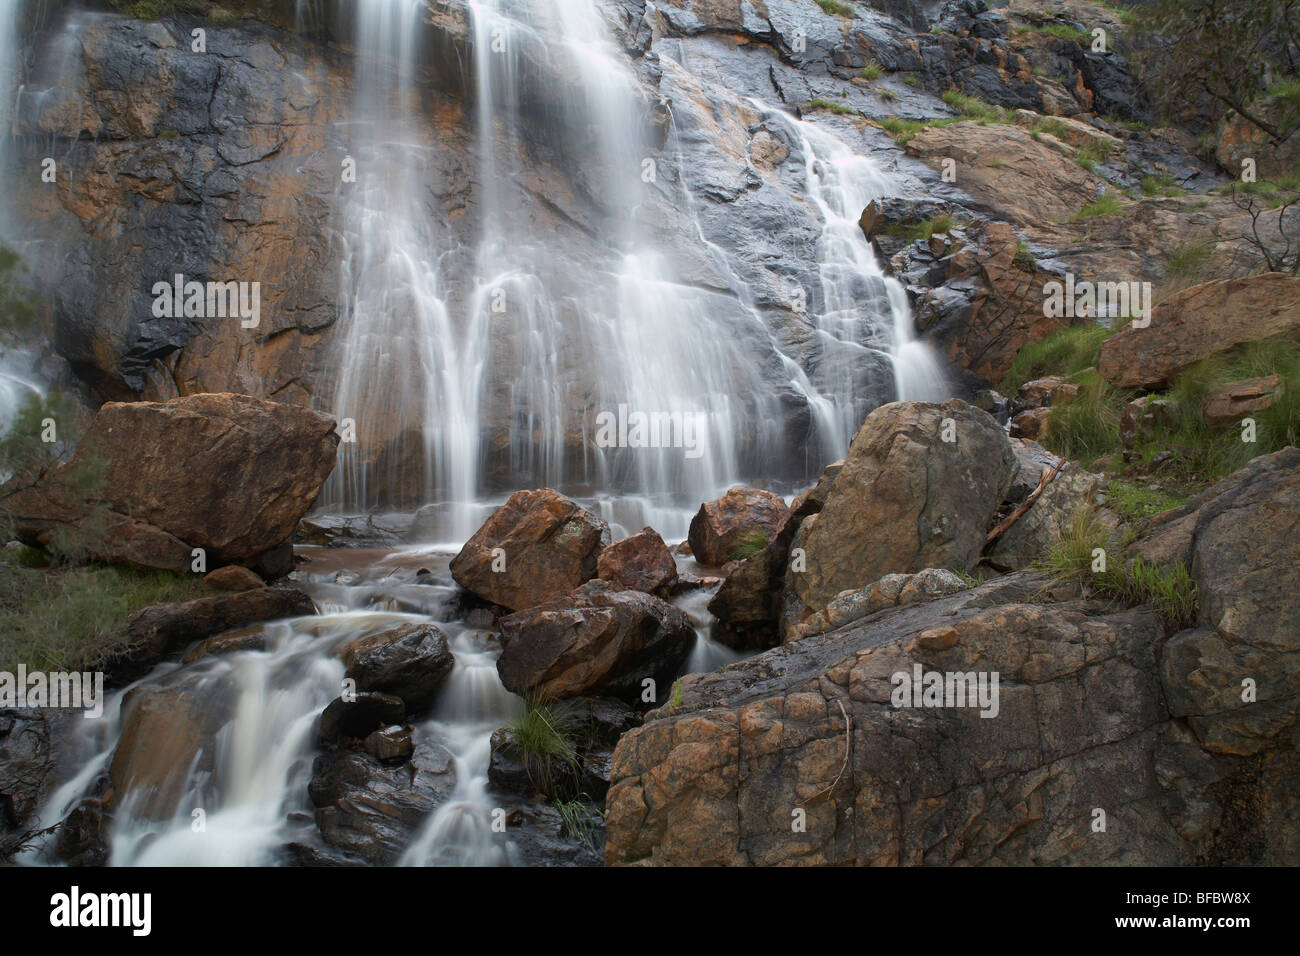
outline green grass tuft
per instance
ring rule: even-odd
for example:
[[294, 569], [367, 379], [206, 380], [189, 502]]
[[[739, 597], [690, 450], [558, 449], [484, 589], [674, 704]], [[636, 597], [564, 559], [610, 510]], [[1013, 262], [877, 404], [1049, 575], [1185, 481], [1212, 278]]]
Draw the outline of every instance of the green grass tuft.
[[768, 545], [768, 536], [759, 530], [753, 529], [744, 534], [739, 541], [728, 554], [728, 561], [744, 560], [755, 555]]
[[1051, 374], [1069, 376], [1096, 366], [1102, 342], [1113, 332], [1100, 325], [1067, 327], [1038, 342], [1025, 346], [1017, 356], [997, 389], [1004, 394], [1013, 395], [1025, 382]]
[[1115, 193], [1106, 193], [1094, 202], [1086, 205], [1072, 217], [1070, 221], [1078, 221], [1084, 219], [1106, 216], [1119, 215], [1123, 213], [1123, 207], [1121, 199]]
[[538, 790], [550, 796], [557, 796], [567, 787], [571, 787], [578, 781], [580, 768], [573, 726], [569, 718], [557, 713], [550, 707], [536, 700], [527, 700], [524, 712], [506, 727], [513, 744], [518, 749], [529, 777]]
[[816, 0], [817, 3], [826, 14], [831, 15], [836, 15], [844, 17], [853, 17], [853, 9], [850, 5], [839, 0]]
[[809, 101], [804, 110], [826, 110], [840, 115], [855, 114], [857, 111], [847, 105], [824, 99], [816, 98]]

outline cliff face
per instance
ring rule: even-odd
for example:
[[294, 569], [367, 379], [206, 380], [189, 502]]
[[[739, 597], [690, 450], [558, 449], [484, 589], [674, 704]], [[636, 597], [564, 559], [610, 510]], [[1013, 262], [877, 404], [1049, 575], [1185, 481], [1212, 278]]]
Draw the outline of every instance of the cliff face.
[[[221, 15], [196, 3], [158, 21], [56, 5], [28, 44], [29, 77], [16, 118], [18, 165], [34, 182], [21, 192], [15, 215], [39, 244], [31, 265], [52, 307], [53, 345], [97, 399], [157, 399], [206, 391], [234, 391], [332, 409], [349, 301], [339, 274], [358, 253], [343, 213], [350, 187], [341, 173], [345, 160], [372, 161], [356, 138], [356, 28], [338, 4], [228, 4]], [[848, 399], [851, 425], [894, 394], [887, 325], [840, 340], [818, 333], [824, 315], [841, 306], [827, 300], [822, 211], [809, 194], [810, 173], [823, 175], [798, 127], [772, 110], [801, 114], [881, 165], [894, 191], [956, 194], [926, 164], [905, 158], [870, 117], [949, 114], [938, 94], [955, 87], [998, 104], [1069, 115], [1085, 110], [1137, 117], [1143, 109], [1119, 53], [1094, 54], [1075, 43], [1016, 33], [1016, 9], [989, 12], [979, 3], [855, 5], [846, 17], [798, 0], [728, 3], [688, 0], [650, 6], [630, 0], [603, 8], [647, 98], [643, 131], [657, 172], [636, 215], [667, 256], [666, 269], [713, 326], [703, 338], [728, 340], [718, 379], [752, 418], [779, 423], [763, 435], [734, 435], [742, 471], [778, 468], [799, 479], [821, 463], [805, 452], [815, 428], [807, 390], [791, 386], [790, 361], [818, 388]], [[536, 468], [528, 480], [591, 481], [584, 467], [594, 409], [610, 405], [609, 364], [565, 311], [591, 312], [593, 263], [609, 257], [607, 179], [626, 172], [606, 168], [593, 131], [563, 125], [563, 100], [578, 93], [583, 78], [527, 45], [518, 60], [518, 131], [496, 130], [497, 149], [519, 160], [496, 202], [511, 210], [510, 244], [549, 250], [545, 294], [559, 316], [552, 380], [561, 404], [563, 473]], [[488, 178], [476, 122], [473, 30], [463, 2], [429, 3], [411, 84], [419, 104], [417, 189], [403, 199], [422, 208], [438, 237], [439, 268], [453, 275], [445, 300], [454, 311], [472, 297]], [[546, 440], [522, 422], [539, 398], [518, 388], [516, 371], [531, 360], [532, 319], [513, 311], [493, 319], [480, 407], [481, 443], [490, 487], [517, 487], [531, 466], [521, 448]], [[261, 282], [261, 320], [253, 330], [228, 321], [154, 315], [152, 285], [178, 275], [197, 280]], [[422, 425], [409, 411], [394, 407], [372, 411], [364, 455], [391, 479], [391, 500], [419, 501], [419, 489], [399, 476], [419, 468], [409, 438]], [[947, 350], [959, 378], [987, 346], [964, 342]], [[867, 313], [887, 311], [882, 288], [866, 285], [853, 293]], [[57, 162], [57, 182], [36, 182], [46, 157]], [[205, 30], [205, 53], [192, 49], [195, 28]], [[862, 78], [877, 66], [886, 74], [877, 82]]]

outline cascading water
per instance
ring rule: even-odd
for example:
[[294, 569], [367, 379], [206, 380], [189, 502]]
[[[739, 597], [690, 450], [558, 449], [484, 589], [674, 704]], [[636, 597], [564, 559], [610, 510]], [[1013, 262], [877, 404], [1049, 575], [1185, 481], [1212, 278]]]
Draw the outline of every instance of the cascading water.
[[[432, 149], [414, 89], [418, 1], [368, 0], [357, 6], [356, 128], [359, 181], [345, 185], [344, 325], [334, 414], [355, 421], [358, 442], [342, 446], [339, 468], [323, 502], [325, 509], [364, 513], [382, 503], [437, 504], [436, 540], [464, 541], [506, 489], [491, 492], [485, 469], [507, 475], [510, 486], [554, 486], [586, 501], [623, 533], [649, 523], [669, 539], [682, 538], [697, 503], [759, 473], [755, 462], [782, 460], [794, 443], [768, 367], [746, 343], [772, 340], [742, 281], [732, 277], [727, 295], [681, 281], [653, 221], [647, 177], [651, 101], [609, 34], [594, 0], [486, 0], [470, 4], [476, 169], [471, 176], [476, 230], [468, 250], [422, 204], [418, 185]], [[892, 359], [899, 397], [940, 398], [943, 379], [927, 347], [915, 340], [903, 288], [885, 277], [855, 223], [867, 201], [890, 190], [873, 162], [825, 131], [782, 114], [807, 154], [806, 195], [823, 216], [821, 276], [826, 308], [816, 319], [818, 334]], [[809, 375], [787, 360], [788, 387], [810, 408], [821, 450], [809, 470], [842, 451], [865, 413], [851, 372]], [[589, 239], [535, 233], [520, 214], [534, 153], [553, 151], [580, 191]], [[676, 447], [604, 447], [597, 421], [634, 414], [672, 416]], [[694, 197], [677, 183], [677, 214], [691, 217]], [[697, 447], [685, 454], [681, 433], [698, 424]]]

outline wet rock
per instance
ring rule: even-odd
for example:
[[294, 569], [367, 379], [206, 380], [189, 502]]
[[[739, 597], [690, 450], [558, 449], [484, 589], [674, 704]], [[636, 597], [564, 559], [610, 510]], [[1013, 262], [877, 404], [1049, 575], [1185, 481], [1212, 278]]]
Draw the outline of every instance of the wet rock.
[[377, 865], [395, 865], [432, 812], [452, 797], [456, 783], [455, 763], [450, 752], [437, 740], [416, 740], [410, 761], [388, 767], [367, 752], [345, 751], [316, 757], [307, 794], [316, 808], [315, 819], [322, 840], [329, 846]]
[[108, 403], [100, 409], [72, 458], [34, 478], [20, 475], [1, 491], [20, 540], [42, 548], [71, 535], [79, 550], [95, 560], [182, 572], [190, 570], [192, 548], [204, 548], [209, 563], [246, 562], [285, 543], [333, 468], [338, 437], [331, 419], [305, 408], [230, 394], [203, 394], [162, 402]]
[[454, 659], [445, 637], [437, 627], [430, 623], [421, 624], [413, 623], [403, 625], [357, 639], [348, 644], [338, 653], [346, 668], [346, 677], [354, 679], [358, 690], [380, 692], [401, 697], [409, 713], [417, 713], [429, 707], [454, 666]]
[[186, 653], [182, 660], [186, 665], [207, 656], [213, 656], [250, 650], [259, 651], [266, 649], [266, 631], [260, 626], [253, 626], [221, 634], [203, 641]]
[[[893, 403], [869, 415], [853, 441], [845, 463], [804, 543], [807, 570], [787, 575], [790, 590], [809, 610], [821, 610], [842, 591], [859, 588], [892, 572], [915, 572], [931, 566], [969, 571], [979, 559], [988, 525], [1011, 484], [1017, 462], [1005, 433], [988, 414], [957, 400], [938, 405], [926, 403]], [[945, 432], [953, 441], [943, 441]]]
[[1177, 373], [1205, 357], [1226, 351], [1234, 346], [1275, 336], [1295, 336], [1300, 333], [1300, 278], [1273, 273], [1251, 277], [1205, 282], [1177, 292], [1154, 307], [1148, 325], [1140, 329], [1131, 323], [1103, 342], [1097, 369], [1103, 378], [1118, 388], [1156, 389], [1165, 386]]
[[34, 709], [0, 709], [0, 835], [21, 831], [53, 790], [56, 780], [52, 739], [53, 729], [51, 717], [47, 712]]
[[104, 866], [108, 861], [111, 850], [110, 822], [100, 801], [91, 797], [80, 802], [62, 822], [58, 830], [55, 852], [58, 858], [71, 866]]
[[685, 613], [661, 600], [641, 592], [617, 590], [596, 580], [559, 599], [504, 617], [500, 623], [505, 647], [496, 665], [503, 684], [514, 693], [551, 700], [577, 696], [606, 695], [629, 701], [638, 699], [644, 678], [653, 678], [661, 688], [674, 677], [693, 645], [696, 635]]
[[487, 600], [517, 611], [543, 603], [569, 591], [596, 576], [598, 555], [611, 542], [608, 525], [554, 490], [518, 491], [476, 532], [451, 562], [451, 574], [458, 584]]
[[602, 550], [597, 561], [597, 577], [619, 587], [651, 593], [663, 597], [677, 581], [677, 568], [672, 556], [662, 538], [651, 527], [644, 527], [641, 532], [615, 542]]
[[245, 591], [265, 587], [265, 582], [257, 573], [245, 567], [238, 565], [229, 565], [211, 572], [203, 578], [203, 582], [206, 587], [219, 591]]
[[737, 487], [731, 489], [721, 498], [703, 504], [691, 522], [688, 538], [693, 554], [699, 562], [706, 565], [720, 566], [736, 558], [735, 550], [752, 537], [761, 536], [769, 543], [788, 517], [789, 510], [781, 496], [757, 489]]
[[315, 608], [310, 598], [296, 588], [264, 587], [259, 589], [202, 598], [191, 601], [149, 606], [137, 612], [127, 622], [126, 631], [132, 642], [132, 649], [126, 660], [114, 664], [114, 674], [126, 673], [132, 665], [138, 667], [156, 660], [172, 648], [225, 632], [245, 628], [251, 624], [286, 617], [314, 615]]
[[152, 820], [166, 820], [183, 808], [181, 803], [191, 787], [192, 774], [215, 770], [215, 748], [211, 745], [218, 731], [232, 718], [234, 701], [224, 694], [214, 693], [201, 674], [182, 671], [162, 684], [141, 684], [126, 694], [122, 704], [122, 727], [109, 768], [116, 810], [129, 805], [134, 816]]
[[334, 700], [321, 712], [320, 735], [325, 741], [336, 741], [349, 738], [365, 739], [374, 731], [405, 722], [406, 709], [402, 699], [390, 694], [374, 692], [360, 692], [351, 700], [341, 697]]
[[369, 754], [382, 762], [407, 759], [415, 752], [410, 728], [396, 725], [371, 732], [363, 741], [363, 749]]

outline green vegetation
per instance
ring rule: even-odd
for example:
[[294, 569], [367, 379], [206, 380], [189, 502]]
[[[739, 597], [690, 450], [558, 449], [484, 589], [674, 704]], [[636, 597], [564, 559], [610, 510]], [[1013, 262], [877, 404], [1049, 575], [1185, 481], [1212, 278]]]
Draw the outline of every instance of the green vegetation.
[[763, 532], [756, 529], [752, 529], [744, 534], [728, 554], [728, 561], [744, 560], [758, 553], [768, 544], [768, 538]]
[[892, 102], [897, 99], [897, 94], [894, 90], [887, 88], [882, 88], [877, 91], [881, 99], [886, 102]]
[[240, 18], [233, 12], [220, 7], [213, 6], [210, 10], [207, 16], [209, 21], [215, 25], [220, 26], [230, 26], [236, 24]]
[[1154, 490], [1112, 477], [1108, 484], [1107, 497], [1107, 506], [1126, 520], [1133, 521], [1144, 519], [1181, 506], [1186, 503], [1186, 497], [1176, 495], [1160, 490]]
[[838, 114], [854, 114], [858, 111], [844, 104], [819, 98], [816, 98], [809, 101], [805, 108], [807, 110], [826, 110]]
[[1296, 81], [1295, 52], [1300, 46], [1300, 18], [1295, 17], [1294, 0], [1252, 0], [1248, 4], [1218, 0], [1150, 0], [1138, 10], [1138, 65], [1142, 82], [1158, 108], [1169, 118], [1198, 114], [1217, 118], [1233, 112], [1266, 134], [1275, 146], [1285, 142], [1300, 129], [1300, 84]]
[[817, 3], [826, 14], [831, 15], [837, 15], [851, 18], [853, 15], [853, 9], [850, 5], [839, 0], [816, 0]]
[[127, 619], [141, 608], [158, 603], [188, 600], [202, 595], [199, 577], [178, 576], [167, 572], [143, 572], [125, 568], [96, 566], [61, 570], [33, 567], [44, 559], [40, 552], [29, 549], [19, 553], [16, 565], [0, 566], [0, 670], [14, 671], [20, 662], [31, 668], [65, 671], [99, 669], [109, 660], [132, 649], [123, 631]]
[[1091, 140], [1078, 150], [1076, 156], [1076, 163], [1090, 172], [1094, 170], [1095, 165], [1105, 163], [1109, 158], [1113, 148], [1110, 143], [1102, 140]]
[[1119, 215], [1123, 213], [1123, 207], [1121, 199], [1117, 194], [1108, 192], [1093, 202], [1086, 205], [1069, 220], [1076, 221], [1085, 219], [1106, 216]]
[[1179, 289], [1206, 279], [1206, 269], [1212, 259], [1215, 249], [1215, 243], [1207, 241], [1195, 241], [1182, 244], [1173, 250], [1166, 261], [1162, 294], [1166, 295]]
[[571, 718], [534, 699], [526, 700], [525, 711], [505, 728], [518, 750], [530, 780], [541, 792], [554, 797], [567, 787], [571, 787], [579, 777], [579, 762]]
[[603, 815], [588, 795], [584, 793], [571, 800], [555, 800], [554, 805], [561, 818], [562, 824], [562, 834], [570, 836], [587, 849], [596, 852], [597, 848], [596, 837], [604, 825]]
[[[1284, 338], [1252, 343], [1206, 359], [1180, 372], [1164, 392], [1151, 397], [1169, 402], [1174, 424], [1149, 435], [1140, 429], [1134, 439], [1132, 461], [1123, 467], [1135, 475], [1149, 471], [1157, 454], [1173, 453], [1159, 465], [1162, 484], [1172, 499], [1205, 487], [1246, 464], [1250, 459], [1300, 442], [1300, 344]], [[997, 389], [1010, 396], [1026, 381], [1053, 374], [1067, 377], [1082, 387], [1074, 401], [1054, 405], [1041, 443], [1055, 453], [1088, 462], [1104, 456], [1117, 460], [1123, 450], [1118, 427], [1125, 405], [1140, 394], [1112, 388], [1092, 370], [1108, 330], [1098, 326], [1069, 327], [1022, 349]], [[1272, 405], [1249, 415], [1255, 423], [1255, 442], [1243, 441], [1241, 428], [1234, 424], [1211, 429], [1202, 419], [1201, 409], [1209, 394], [1233, 382], [1277, 374], [1281, 380], [1282, 392]], [[1160, 500], [1136, 501], [1143, 495], [1119, 489], [1120, 510], [1136, 513], [1164, 503]]]
[[1155, 196], [1176, 197], [1186, 195], [1186, 190], [1177, 185], [1177, 181], [1167, 175], [1154, 175], [1148, 174], [1143, 176], [1141, 184], [1141, 191], [1144, 196]]
[[1052, 23], [1043, 25], [1023, 25], [1017, 28], [1017, 34], [1034, 33], [1074, 42], [1082, 46], [1089, 46], [1092, 41], [1091, 31], [1074, 28], [1062, 23]]
[[1113, 332], [1101, 326], [1090, 325], [1068, 327], [1040, 341], [1028, 345], [1020, 351], [997, 389], [1004, 394], [1013, 395], [1025, 382], [1051, 374], [1068, 377], [1097, 365], [1102, 342]]
[[175, 4], [164, 0], [139, 0], [126, 6], [124, 11], [129, 15], [138, 19], [155, 20], [175, 13]]
[[1013, 257], [1013, 263], [1018, 267], [1026, 271], [1033, 271], [1036, 267], [1037, 260], [1030, 250], [1027, 244], [1022, 240], [1018, 240], [1017, 246], [1017, 250]]
[[1063, 142], [1068, 142], [1069, 134], [1069, 126], [1062, 120], [1055, 117], [1047, 117], [1038, 122], [1034, 128], [1035, 132], [1048, 134]]
[[862, 68], [857, 73], [858, 77], [870, 82], [879, 79], [885, 71], [883, 66], [876, 59], [872, 59]]
[[949, 232], [956, 225], [952, 216], [947, 214], [940, 214], [927, 220], [911, 225], [898, 223], [890, 226], [887, 231], [888, 235], [910, 242], [918, 240], [928, 239], [934, 235]]
[[1180, 563], [1167, 570], [1138, 558], [1124, 562], [1120, 554], [1111, 552], [1112, 535], [1089, 505], [1077, 509], [1069, 526], [1062, 532], [1045, 560], [1045, 567], [1056, 580], [1077, 583], [1098, 594], [1130, 606], [1149, 604], [1162, 616], [1173, 630], [1182, 629], [1195, 623], [1199, 602], [1198, 589], [1187, 568]]
[[903, 82], [910, 87], [914, 87], [918, 86], [919, 82], [918, 78], [914, 74], [909, 74], [903, 78]]
[[986, 103], [973, 96], [962, 93], [954, 88], [943, 93], [941, 99], [951, 108], [966, 118], [984, 122], [990, 122], [997, 123], [1006, 121], [1006, 114], [1003, 109]]

